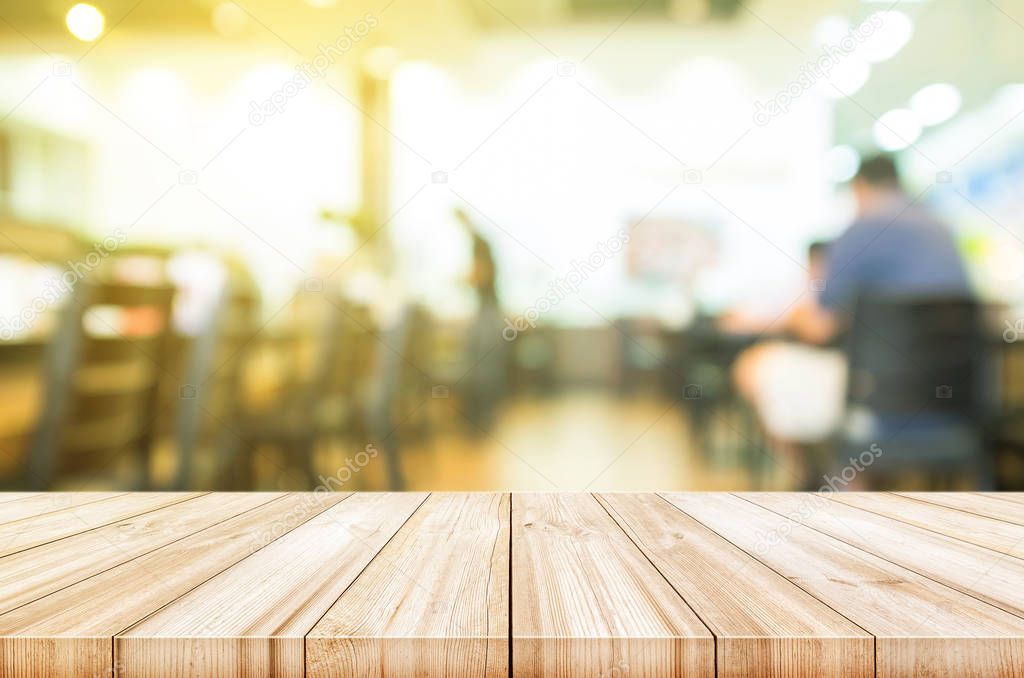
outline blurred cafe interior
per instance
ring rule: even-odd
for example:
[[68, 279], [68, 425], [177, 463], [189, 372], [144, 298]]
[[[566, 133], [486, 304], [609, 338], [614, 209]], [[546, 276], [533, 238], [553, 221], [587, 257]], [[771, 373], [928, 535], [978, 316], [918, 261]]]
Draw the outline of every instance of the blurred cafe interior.
[[88, 0], [0, 1], [0, 489], [677, 490], [1023, 489], [1024, 474], [1024, 0]]

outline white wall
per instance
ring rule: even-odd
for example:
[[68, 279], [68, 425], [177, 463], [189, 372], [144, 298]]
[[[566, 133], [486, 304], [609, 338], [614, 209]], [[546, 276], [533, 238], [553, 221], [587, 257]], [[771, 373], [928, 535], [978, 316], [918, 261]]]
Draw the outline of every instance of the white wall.
[[[415, 63], [404, 66], [395, 77], [393, 132], [417, 152], [395, 144], [395, 207], [416, 196], [392, 221], [396, 246], [404, 253], [415, 288], [430, 300], [440, 300], [457, 279], [461, 237], [449, 214], [461, 197], [480, 210], [476, 220], [495, 242], [504, 276], [504, 304], [514, 313], [531, 305], [554, 277], [566, 274], [574, 260], [584, 260], [598, 242], [652, 209], [676, 184], [680, 186], [653, 213], [711, 224], [720, 233], [722, 248], [718, 265], [699, 282], [701, 303], [718, 308], [748, 295], [768, 312], [791, 301], [802, 282], [801, 271], [786, 255], [802, 263], [808, 238], [835, 230], [849, 214], [834, 206], [822, 156], [830, 144], [831, 104], [812, 91], [799, 98], [790, 111], [763, 127], [753, 124], [754, 101], [767, 99], [796, 75], [801, 61], [773, 47], [758, 55], [751, 46], [766, 43], [761, 26], [744, 28], [690, 33], [690, 41], [681, 40], [679, 31], [643, 27], [622, 29], [570, 77], [558, 77], [556, 59], [522, 35], [487, 42], [457, 63]], [[627, 282], [624, 256], [614, 259], [584, 285], [581, 296], [602, 314], [643, 313], [678, 314], [683, 290]], [[558, 39], [545, 35], [540, 39], [561, 55], [583, 56], [607, 32], [607, 28]], [[582, 303], [562, 303], [549, 317], [582, 325], [604, 321]], [[449, 185], [430, 184], [433, 168], [449, 172]], [[687, 167], [703, 171], [700, 185], [685, 184]], [[770, 244], [749, 229], [761, 230]], [[503, 234], [488, 218], [513, 235]]]

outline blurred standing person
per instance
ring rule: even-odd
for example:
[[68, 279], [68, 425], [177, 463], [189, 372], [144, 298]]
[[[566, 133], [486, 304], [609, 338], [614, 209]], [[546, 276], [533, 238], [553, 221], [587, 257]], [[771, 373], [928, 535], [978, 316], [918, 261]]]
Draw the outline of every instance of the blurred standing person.
[[505, 389], [506, 353], [501, 333], [503, 325], [497, 291], [497, 269], [491, 245], [483, 236], [464, 209], [456, 208], [455, 217], [470, 237], [472, 242], [471, 265], [466, 281], [474, 291], [478, 304], [476, 317], [469, 329], [465, 344], [467, 353], [468, 371], [463, 380], [467, 397], [468, 414], [474, 434], [482, 434], [489, 430], [493, 421], [494, 413]]

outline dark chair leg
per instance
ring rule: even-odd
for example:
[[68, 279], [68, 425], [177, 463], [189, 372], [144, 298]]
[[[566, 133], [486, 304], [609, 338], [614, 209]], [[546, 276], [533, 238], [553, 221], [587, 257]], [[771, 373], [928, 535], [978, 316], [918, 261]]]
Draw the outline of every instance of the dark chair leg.
[[978, 491], [995, 491], [997, 488], [997, 474], [995, 466], [995, 460], [992, 453], [991, 448], [987, 448], [982, 453], [976, 473], [977, 478], [976, 482]]
[[400, 446], [396, 440], [397, 434], [383, 444], [388, 471], [389, 489], [393, 491], [401, 491], [405, 489], [405, 483], [400, 461]]
[[321, 484], [317, 470], [316, 463], [317, 441], [315, 437], [304, 438], [300, 443], [298, 447], [304, 461], [304, 469], [307, 480], [307, 490], [311, 491]]
[[235, 436], [222, 436], [218, 452], [218, 456], [213, 482], [216, 487], [210, 489], [241, 491], [247, 491], [252, 489], [252, 461], [250, 452], [253, 442], [247, 439], [241, 439]]

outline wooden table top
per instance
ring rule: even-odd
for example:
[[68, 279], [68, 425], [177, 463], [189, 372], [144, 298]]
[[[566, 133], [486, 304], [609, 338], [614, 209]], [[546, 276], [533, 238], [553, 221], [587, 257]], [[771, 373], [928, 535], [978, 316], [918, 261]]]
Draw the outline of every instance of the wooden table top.
[[0, 493], [0, 676], [481, 676], [516, 675], [615, 676], [1024, 676], [1024, 494], [740, 493], [585, 494], [471, 493], [194, 493]]

